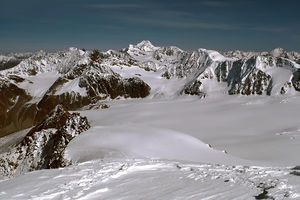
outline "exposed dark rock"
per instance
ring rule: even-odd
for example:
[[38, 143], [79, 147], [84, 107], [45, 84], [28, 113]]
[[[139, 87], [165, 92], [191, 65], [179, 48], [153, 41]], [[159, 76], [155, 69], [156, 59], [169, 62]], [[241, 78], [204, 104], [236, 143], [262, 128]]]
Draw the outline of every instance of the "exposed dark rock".
[[294, 88], [295, 88], [296, 91], [300, 92], [300, 69], [299, 69], [293, 73], [292, 83]]
[[[118, 97], [143, 98], [149, 95], [151, 88], [139, 78], [137, 77], [125, 79], [118, 74], [114, 72], [107, 66], [102, 66], [98, 61], [94, 61], [89, 64], [79, 64], [70, 69], [62, 74], [43, 95], [40, 100], [34, 103], [30, 102], [32, 98], [25, 90], [20, 88], [17, 84], [26, 80], [18, 75], [11, 74], [7, 77], [10, 79], [1, 79], [0, 92], [0, 137], [25, 128], [28, 128], [42, 121], [49, 113], [53, 109], [59, 104], [63, 105], [68, 110], [77, 110], [90, 104], [94, 104], [98, 101], [108, 98], [114, 99]], [[77, 79], [76, 85], [83, 90], [85, 94], [79, 93], [68, 89], [64, 89], [66, 84]], [[27, 74], [31, 67], [25, 71]]]
[[141, 78], [136, 77], [132, 77], [134, 78], [130, 78], [124, 79], [124, 83], [123, 85], [125, 93], [125, 97], [126, 96], [133, 98], [142, 98], [146, 97], [150, 94], [150, 90], [151, 90], [150, 86], [140, 79]]
[[289, 81], [285, 83], [282, 87], [280, 91], [280, 94], [286, 94], [292, 87], [292, 83]]
[[254, 195], [255, 199], [267, 199], [274, 200], [274, 197], [270, 196], [268, 191], [269, 190], [275, 187], [273, 186], [268, 186], [263, 183], [260, 184], [256, 187], [262, 189], [262, 192], [259, 194], [255, 196]]
[[0, 86], [0, 137], [4, 136], [11, 133], [21, 129], [28, 128], [33, 125], [34, 118], [37, 110], [35, 104], [26, 104], [33, 98], [27, 94], [26, 91], [20, 88], [14, 84], [9, 81], [2, 79]]
[[41, 169], [45, 169], [63, 167], [71, 164], [71, 161], [66, 159], [64, 156], [64, 152], [66, 147], [70, 141], [84, 131], [90, 128], [89, 122], [86, 117], [81, 117], [79, 113], [70, 113], [64, 109], [61, 105], [57, 105], [51, 114], [46, 117], [42, 122], [30, 130], [23, 140], [8, 151], [0, 155], [0, 175], [9, 176], [18, 175], [27, 171], [31, 171]]
[[300, 172], [298, 171], [293, 171], [289, 173], [296, 176], [300, 176]]
[[221, 62], [216, 69], [215, 72], [217, 79], [220, 82], [227, 82], [227, 78], [229, 73], [229, 71], [232, 65], [232, 62], [230, 61], [224, 61], [226, 62]]
[[2, 70], [9, 69], [19, 64], [21, 61], [20, 59], [12, 59], [14, 60], [10, 60], [6, 62], [0, 61], [0, 71]]
[[195, 81], [193, 82], [184, 88], [184, 89], [181, 93], [192, 95], [197, 95], [201, 97], [205, 97], [205, 93], [201, 91], [201, 85], [202, 85], [201, 81]]
[[[223, 71], [219, 76], [219, 80], [226, 80], [229, 88], [228, 94], [233, 95], [231, 94], [253, 95], [253, 94], [260, 95], [265, 94], [270, 95], [272, 88], [272, 77], [261, 70], [256, 68], [256, 57], [253, 57], [245, 61], [240, 60], [233, 62], [232, 67], [229, 72], [227, 78], [226, 77], [228, 65], [224, 64], [223, 67]], [[220, 71], [222, 68], [222, 64], [219, 69]]]
[[298, 166], [296, 166], [291, 169], [293, 170], [300, 170], [300, 165]]

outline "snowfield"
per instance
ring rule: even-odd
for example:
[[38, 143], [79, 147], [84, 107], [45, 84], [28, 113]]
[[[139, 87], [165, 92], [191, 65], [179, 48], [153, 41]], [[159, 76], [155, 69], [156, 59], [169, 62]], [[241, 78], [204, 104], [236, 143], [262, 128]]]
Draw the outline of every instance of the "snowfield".
[[[71, 141], [69, 147], [74, 147], [77, 152], [76, 146], [87, 146], [95, 144], [99, 147], [112, 149], [118, 147], [116, 151], [127, 152], [139, 156], [144, 153], [146, 157], [161, 157], [167, 159], [173, 159], [197, 161], [204, 159], [201, 154], [197, 154], [201, 149], [207, 153], [215, 149], [221, 151], [226, 150], [228, 154], [220, 154], [226, 157], [225, 159], [218, 158], [217, 161], [226, 163], [230, 162], [226, 156], [229, 155], [243, 159], [275, 166], [287, 166], [300, 165], [298, 156], [300, 140], [299, 96], [287, 97], [256, 97], [228, 96], [226, 97], [200, 99], [192, 97], [187, 97], [170, 100], [163, 99], [127, 100], [110, 101], [110, 109], [100, 110], [81, 111], [82, 115], [87, 116], [91, 123], [93, 128]], [[185, 156], [176, 157], [184, 144]], [[162, 153], [168, 150], [170, 154], [165, 156], [158, 156], [158, 152]], [[214, 156], [207, 156], [206, 162], [213, 162]], [[149, 143], [154, 145], [152, 153], [150, 147], [144, 152]], [[205, 144], [211, 144], [211, 149]], [[170, 153], [177, 151], [172, 155]]]
[[[74, 48], [55, 54], [40, 53], [22, 62], [16, 67], [1, 71], [4, 87], [7, 82], [17, 85], [33, 98], [27, 104], [38, 104], [45, 95], [52, 96], [53, 100], [43, 104], [47, 108], [48, 104], [59, 100], [59, 105], [74, 99], [74, 109], [71, 113], [77, 116], [86, 116], [86, 129], [78, 128], [82, 123], [69, 123], [68, 127], [79, 132], [68, 140], [63, 137], [60, 151], [62, 157], [73, 164], [65, 168], [38, 170], [14, 177], [0, 179], [0, 199], [22, 200], [27, 199], [38, 200], [55, 199], [60, 200], [125, 199], [129, 200], [148, 199], [196, 199], [234, 200], [257, 199], [300, 199], [300, 116], [300, 77], [299, 64], [294, 62], [300, 56], [295, 53], [286, 53], [279, 49], [270, 53], [240, 52], [228, 52], [226, 57], [215, 51], [202, 49], [188, 53], [176, 47], [155, 47], [148, 40], [119, 51], [112, 50], [102, 53], [102, 61], [90, 62], [90, 53]], [[32, 152], [22, 151], [12, 146], [21, 142], [28, 130], [25, 130], [0, 138], [0, 155], [7, 155], [4, 160], [11, 161], [11, 157], [22, 164], [17, 166], [21, 173], [25, 171], [17, 151], [25, 157]], [[114, 81], [130, 90], [141, 87], [138, 83], [144, 83], [152, 89], [145, 95], [129, 97], [127, 93], [114, 94], [104, 93], [108, 89], [114, 92]], [[79, 99], [91, 100], [92, 97], [101, 97], [99, 101], [91, 101], [84, 105]], [[112, 85], [99, 91], [101, 84]], [[20, 75], [9, 80], [5, 79], [11, 75]], [[38, 146], [49, 144], [37, 141]], [[96, 92], [94, 96], [89, 96], [91, 91]], [[32, 145], [36, 153], [40, 150]], [[41, 154], [41, 159], [48, 160]], [[9, 161], [5, 166], [12, 166]], [[130, 81], [137, 81], [130, 85]]]
[[[73, 159], [74, 165], [66, 168], [36, 171], [11, 179], [3, 179], [0, 183], [0, 199], [256, 199], [300, 199], [300, 191], [299, 168], [291, 169], [299, 164], [300, 120], [298, 116], [299, 96], [287, 97], [225, 97], [201, 99], [190, 97], [171, 99], [154, 99], [120, 100], [110, 101], [110, 109], [98, 110], [80, 111], [82, 115], [87, 116], [93, 127], [72, 140], [66, 149], [66, 157]], [[222, 152], [225, 148], [227, 153]]]

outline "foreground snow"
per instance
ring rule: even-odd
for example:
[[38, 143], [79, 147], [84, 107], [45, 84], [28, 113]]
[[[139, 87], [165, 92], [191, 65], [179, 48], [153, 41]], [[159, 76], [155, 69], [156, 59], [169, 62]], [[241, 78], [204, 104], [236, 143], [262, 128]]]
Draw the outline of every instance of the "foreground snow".
[[[65, 156], [73, 161], [74, 165], [66, 168], [34, 171], [15, 178], [0, 180], [0, 199], [132, 199], [256, 199], [300, 199], [300, 192], [299, 167], [291, 169], [299, 165], [300, 141], [299, 96], [265, 97], [246, 97], [218, 96], [200, 100], [193, 97], [158, 99], [138, 99], [117, 100], [106, 102], [112, 107], [108, 109], [80, 111], [82, 116], [87, 116], [92, 127], [72, 140], [67, 147]], [[12, 143], [20, 138], [7, 138], [1, 143]], [[227, 153], [222, 152], [225, 148]]]
[[0, 182], [0, 199], [32, 199], [36, 200], [53, 199], [78, 199], [82, 200], [86, 199], [90, 200], [95, 199], [202, 199], [253, 199], [261, 197], [280, 199], [295, 199], [300, 198], [299, 178], [294, 175], [290, 174], [291, 170], [284, 168], [252, 167], [234, 166], [201, 164], [183, 163], [173, 161], [155, 160], [144, 160], [98, 160], [86, 162], [69, 167], [60, 169], [36, 171], [14, 179]]

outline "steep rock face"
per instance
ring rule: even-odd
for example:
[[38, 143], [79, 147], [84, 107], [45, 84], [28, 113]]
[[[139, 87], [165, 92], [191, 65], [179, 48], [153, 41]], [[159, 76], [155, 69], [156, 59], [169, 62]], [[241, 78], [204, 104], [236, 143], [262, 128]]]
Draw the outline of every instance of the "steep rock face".
[[[245, 58], [237, 60], [226, 60], [222, 62], [215, 62], [206, 68], [199, 76], [195, 76], [195, 79], [185, 86], [189, 88], [200, 80], [202, 82], [201, 87], [201, 97], [203, 95], [206, 85], [202, 80], [207, 79], [215, 80], [221, 83], [227, 83], [227, 92], [231, 95], [235, 94], [248, 95], [272, 95], [274, 85], [279, 85], [281, 89], [279, 94], [285, 94], [292, 90], [291, 85], [297, 90], [297, 85], [299, 66], [294, 62], [285, 58], [280, 57], [262, 56], [253, 56], [249, 58]], [[287, 78], [285, 82], [274, 82], [274, 75], [276, 80], [281, 74], [282, 70], [288, 71], [294, 77]]]
[[182, 57], [181, 62], [180, 62], [176, 65], [172, 67], [167, 68], [165, 73], [164, 74], [168, 73], [167, 77], [172, 77], [183, 78], [196, 73], [200, 73], [204, 71], [206, 67], [210, 66], [213, 62], [208, 53], [202, 49], [197, 50], [199, 51], [195, 51], [190, 54], [187, 54]]
[[[186, 94], [204, 97], [215, 91], [230, 94], [253, 95], [293, 94], [299, 90], [299, 66], [296, 62], [300, 57], [298, 52], [286, 52], [281, 49], [276, 49], [271, 52], [249, 52], [235, 51], [221, 54], [215, 51], [203, 49], [199, 49], [195, 51], [184, 51], [175, 46], [163, 47], [156, 47], [146, 40], [142, 42], [119, 51], [110, 50], [106, 52], [95, 51], [91, 52], [72, 48], [67, 51], [52, 53], [39, 52], [24, 60], [17, 66], [9, 69], [0, 71], [0, 89], [1, 95], [0, 120], [0, 132], [2, 136], [23, 128], [27, 128], [42, 121], [45, 117], [56, 105], [61, 104], [68, 110], [74, 110], [84, 108], [98, 107], [97, 102], [106, 99], [113, 99], [119, 97], [142, 98], [149, 95], [151, 88], [147, 83], [154, 85], [156, 91], [161, 92], [157, 85], [158, 81], [163, 84], [169, 79], [174, 86], [170, 84], [162, 85], [162, 90], [176, 90], [171, 94]], [[154, 73], [157, 77], [153, 79]], [[141, 73], [141, 69], [146, 70]], [[117, 70], [117, 73], [112, 70]]]
[[[126, 49], [122, 51], [132, 58], [134, 61], [135, 65], [139, 66], [147, 71], [161, 71], [161, 75], [167, 79], [174, 78], [186, 78], [192, 76], [198, 75], [205, 71], [206, 68], [210, 66], [225, 60], [227, 59], [219, 53], [215, 51], [203, 49], [199, 49], [195, 51], [184, 51], [175, 46], [161, 47], [156, 47], [152, 45], [149, 41], [143, 41], [135, 45], [131, 45]], [[229, 61], [234, 59], [228, 58]]]
[[[112, 71], [105, 60], [113, 56], [100, 53], [94, 61], [91, 60], [92, 53], [72, 48], [67, 51], [50, 54], [43, 52], [39, 52], [28, 59], [23, 61], [17, 66], [7, 70], [0, 71], [0, 93], [1, 97], [0, 119], [2, 119], [0, 123], [0, 136], [4, 136], [15, 131], [33, 126], [33, 125], [42, 121], [45, 117], [56, 105], [61, 104], [68, 110], [76, 110], [88, 105], [97, 103], [97, 101], [107, 99], [113, 99], [118, 97], [143, 98], [149, 95], [151, 88], [147, 84], [137, 77], [131, 78], [124, 78]], [[124, 60], [129, 57], [124, 56]]]
[[201, 81], [197, 80], [195, 81], [191, 82], [193, 83], [187, 84], [187, 85], [181, 92], [181, 94], [196, 95], [197, 95], [204, 98], [205, 97], [205, 93], [203, 92], [201, 87], [202, 83]]
[[270, 95], [272, 87], [272, 77], [268, 74], [259, 69], [259, 63], [258, 57], [252, 57], [244, 61], [241, 60], [233, 62], [232, 67], [229, 72], [227, 78], [224, 78], [227, 82], [229, 88], [228, 93], [231, 94], [240, 94], [245, 95], [256, 94], [260, 95], [265, 94]]
[[61, 104], [69, 110], [75, 110], [90, 104], [94, 104], [100, 100], [103, 100], [109, 98], [114, 99], [117, 97], [122, 96], [126, 98], [143, 98], [149, 95], [151, 88], [147, 84], [137, 77], [125, 79], [118, 74], [113, 72], [110, 68], [103, 66], [98, 63], [92, 63], [89, 65], [77, 65], [65, 75], [57, 79], [53, 85], [52, 85], [38, 104], [39, 113], [36, 121], [41, 118], [58, 104]]
[[[135, 45], [129, 45], [128, 49], [123, 49], [122, 53], [123, 52], [134, 60], [134, 63], [147, 71], [161, 71], [161, 70], [168, 72], [167, 70], [170, 68], [173, 68], [180, 65], [180, 64], [184, 58], [188, 53], [182, 50], [177, 47], [172, 46], [168, 47], [156, 47], [151, 44], [151, 42], [147, 41], [143, 41]], [[170, 71], [170, 76], [174, 75], [173, 74], [173, 70], [171, 73]]]
[[300, 92], [300, 69], [297, 69], [294, 73], [293, 75], [292, 82], [293, 85], [296, 91]]
[[86, 117], [82, 117], [77, 113], [68, 113], [62, 106], [58, 105], [48, 117], [39, 124], [30, 130], [23, 140], [18, 144], [13, 147], [7, 152], [0, 154], [0, 175], [5, 176], [12, 176], [21, 174], [30, 171], [41, 169], [55, 168], [62, 167], [69, 165], [71, 162], [64, 157], [64, 150], [70, 141], [84, 131], [90, 128], [89, 122]]
[[[6, 135], [6, 133], [14, 132], [15, 131], [32, 126], [33, 121], [35, 117], [36, 112], [36, 108], [35, 104], [26, 104], [33, 98], [27, 94], [25, 90], [20, 88], [14, 83], [8, 80], [9, 79], [2, 78], [0, 81], [1, 82], [0, 87], [0, 137]], [[17, 81], [23, 81], [19, 76]], [[13, 78], [17, 79], [17, 76]]]

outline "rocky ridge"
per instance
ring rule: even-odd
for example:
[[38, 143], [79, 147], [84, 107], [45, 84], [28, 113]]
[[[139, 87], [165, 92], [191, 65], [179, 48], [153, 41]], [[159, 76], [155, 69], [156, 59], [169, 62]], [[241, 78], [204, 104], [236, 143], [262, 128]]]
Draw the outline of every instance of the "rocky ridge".
[[29, 52], [27, 53], [13, 53], [5, 55], [0, 55], [0, 70], [3, 70], [11, 68], [19, 64], [21, 61], [26, 59], [33, 55], [34, 54]]
[[0, 71], [0, 92], [1, 96], [0, 103], [0, 137], [18, 130], [30, 127], [42, 121], [49, 112], [57, 105], [61, 104], [68, 110], [76, 110], [88, 105], [96, 103], [100, 100], [109, 98], [114, 99], [118, 97], [142, 98], [148, 95], [151, 88], [138, 77], [124, 78], [114, 72], [106, 65], [101, 64], [101, 59], [100, 57], [95, 60], [91, 60], [92, 52], [87, 52], [75, 48], [71, 48], [67, 51], [51, 53], [40, 52], [23, 61], [18, 65], [12, 68]]
[[[235, 95], [293, 95], [300, 91], [300, 77], [299, 52], [287, 52], [279, 48], [269, 52], [246, 52], [236, 51], [221, 53], [212, 50], [200, 49], [193, 51], [185, 51], [175, 46], [163, 47], [156, 47], [149, 41], [143, 41], [135, 45], [131, 45], [118, 51], [110, 50], [105, 52], [80, 50], [75, 48], [55, 53], [48, 53], [41, 51], [24, 60], [15, 67], [0, 71], [0, 137], [18, 130], [30, 127], [42, 121], [56, 105], [61, 104], [68, 110], [98, 107], [99, 102], [120, 97], [127, 98], [143, 98], [149, 96], [152, 86], [146, 74], [154, 73], [159, 75], [153, 79], [161, 79], [185, 82], [176, 88], [172, 88], [176, 94], [196, 95], [202, 98], [209, 96], [216, 92], [224, 94]], [[134, 74], [124, 77], [115, 71], [115, 67], [126, 74], [126, 70], [136, 67], [144, 71], [143, 75], [139, 74]]]
[[211, 88], [216, 87], [226, 88], [222, 92], [231, 95], [235, 94], [248, 95], [269, 95], [292, 94], [299, 90], [299, 72], [300, 66], [299, 64], [300, 54], [296, 52], [287, 52], [282, 49], [278, 48], [270, 52], [247, 52], [235, 51], [223, 53], [222, 54], [216, 51], [203, 49], [199, 49], [195, 51], [184, 51], [176, 47], [155, 47], [148, 41], [144, 41], [136, 45], [131, 45], [122, 51], [130, 55], [138, 66], [146, 70], [157, 71], [161, 71], [161, 76], [168, 79], [181, 78], [187, 79], [184, 88], [178, 88], [181, 94], [197, 95], [203, 98], [211, 93]]
[[86, 117], [82, 117], [79, 113], [70, 113], [64, 109], [62, 105], [58, 105], [44, 121], [32, 128], [21, 142], [10, 148], [7, 152], [0, 154], [0, 176], [13, 176], [22, 174], [26, 172], [41, 169], [64, 167], [71, 164], [71, 161], [64, 157], [64, 152], [66, 147], [70, 141], [84, 131], [90, 128], [90, 125]]

